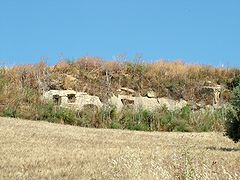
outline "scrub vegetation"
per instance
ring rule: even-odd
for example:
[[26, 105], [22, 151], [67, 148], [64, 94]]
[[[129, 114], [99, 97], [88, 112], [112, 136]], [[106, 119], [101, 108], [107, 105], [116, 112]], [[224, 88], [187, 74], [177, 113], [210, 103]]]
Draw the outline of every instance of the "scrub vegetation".
[[[228, 103], [233, 89], [237, 84], [240, 78], [240, 70], [233, 68], [215, 68], [210, 66], [198, 65], [190, 65], [186, 64], [181, 61], [170, 62], [166, 61], [158, 61], [154, 63], [144, 63], [140, 56], [131, 62], [125, 61], [123, 57], [119, 57], [119, 61], [111, 62], [93, 57], [85, 57], [74, 61], [68, 60], [64, 60], [53, 66], [49, 66], [43, 62], [31, 65], [21, 65], [8, 68], [4, 67], [0, 68], [0, 115], [2, 116], [38, 120], [89, 127], [112, 128], [154, 131], [222, 131], [224, 124], [226, 111], [226, 107], [218, 109], [207, 109], [200, 111], [193, 111], [187, 106], [180, 110], [173, 111], [169, 111], [165, 108], [159, 109], [154, 112], [143, 110], [134, 111], [130, 108], [125, 108], [119, 115], [114, 107], [105, 107], [99, 110], [93, 111], [87, 108], [79, 112], [72, 110], [56, 107], [52, 104], [44, 103], [41, 98], [42, 92], [52, 89], [72, 89], [78, 91], [83, 91], [89, 94], [99, 96], [102, 102], [106, 102], [111, 94], [121, 87], [126, 87], [134, 89], [137, 94], [144, 96], [150, 89], [156, 92], [158, 97], [166, 97], [177, 100], [182, 98], [191, 103], [201, 103], [208, 105], [213, 103], [212, 96], [201, 92], [205, 82], [210, 81], [215, 84], [219, 84], [225, 88], [221, 96], [221, 103]], [[74, 83], [69, 80], [68, 76], [75, 78]]]
[[239, 84], [235, 89], [234, 87], [233, 94], [231, 100], [232, 109], [228, 109], [227, 115], [227, 119], [225, 122], [226, 131], [226, 135], [230, 138], [235, 142], [238, 143], [236, 142], [240, 141], [240, 82]]
[[[181, 61], [170, 62], [166, 61], [158, 61], [154, 63], [143, 63], [142, 60], [136, 60], [132, 62], [125, 61], [121, 62], [115, 61], [116, 62], [104, 61], [98, 58], [85, 57], [75, 61], [64, 60], [53, 66], [49, 66], [43, 62], [31, 65], [21, 65], [8, 68], [4, 67], [0, 68], [0, 76], [1, 104], [8, 103], [16, 104], [17, 100], [20, 104], [37, 103], [40, 101], [39, 96], [44, 90], [55, 89], [72, 89], [78, 91], [83, 91], [89, 94], [98, 96], [103, 102], [107, 100], [109, 93], [114, 92], [121, 87], [127, 87], [133, 89], [139, 94], [143, 96], [151, 89], [156, 92], [158, 97], [166, 97], [177, 100], [182, 98], [188, 101], [198, 102], [203, 101], [207, 104], [212, 104], [212, 98], [201, 92], [202, 87], [206, 81], [210, 81], [215, 84], [221, 84], [225, 89], [222, 98], [223, 101], [228, 101], [232, 90], [240, 80], [240, 69], [236, 68], [216, 68], [211, 66], [187, 64]], [[77, 80], [73, 83], [70, 82], [66, 75], [70, 75]]]

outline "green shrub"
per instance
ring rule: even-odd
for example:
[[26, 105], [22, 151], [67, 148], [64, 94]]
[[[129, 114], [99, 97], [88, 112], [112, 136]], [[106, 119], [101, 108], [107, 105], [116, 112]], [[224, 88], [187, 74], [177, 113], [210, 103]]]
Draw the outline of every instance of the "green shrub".
[[107, 127], [113, 129], [122, 129], [122, 124], [119, 122], [120, 118], [119, 120], [119, 115], [118, 115], [116, 106], [105, 106], [101, 108], [100, 111], [102, 121], [102, 125], [105, 127]]
[[150, 129], [153, 121], [153, 113], [147, 110], [145, 110], [139, 109], [136, 113], [135, 111], [133, 118], [134, 116], [134, 122], [137, 123], [135, 124], [139, 126], [141, 123], [140, 129], [141, 127], [145, 130]]
[[110, 123], [110, 128], [113, 129], [122, 129], [122, 126], [119, 122], [113, 121]]
[[76, 123], [76, 113], [73, 111], [69, 109], [63, 108], [60, 109], [54, 113], [54, 119], [56, 119], [60, 122], [64, 122], [64, 124], [66, 124], [75, 125]]
[[171, 122], [170, 126], [172, 130], [172, 131], [187, 132], [191, 131], [188, 124], [186, 120], [182, 119], [173, 118], [175, 119]]
[[233, 95], [231, 99], [231, 105], [233, 106], [234, 110], [236, 110], [238, 113], [240, 110], [240, 82], [239, 84], [236, 88], [235, 87], [233, 91]]
[[103, 127], [103, 123], [101, 114], [101, 110], [97, 110], [99, 109], [95, 106], [90, 105], [86, 105], [81, 111], [78, 111], [77, 116], [77, 125], [85, 127], [94, 127], [98, 128]]
[[191, 117], [189, 121], [189, 124], [193, 130], [194, 131], [200, 132], [217, 131], [223, 131], [224, 127], [225, 111], [226, 111], [225, 108], [216, 109], [210, 108], [212, 109], [203, 109], [199, 111], [193, 112], [191, 113]]
[[[179, 110], [170, 111], [165, 107], [153, 111], [143, 110], [144, 109], [135, 110], [130, 107], [126, 107], [118, 114], [115, 106], [107, 106], [100, 109], [90, 106], [86, 106], [80, 111], [73, 110], [56, 106], [50, 103], [46, 104], [42, 104], [29, 106], [11, 106], [4, 108], [1, 112], [2, 116], [15, 117], [20, 117], [26, 119], [44, 120], [50, 122], [74, 125], [85, 127], [107, 128], [120, 129], [125, 129], [147, 131], [176, 131], [185, 132], [196, 131], [200, 132], [205, 131], [222, 131], [226, 112], [225, 108], [217, 109], [212, 108], [193, 112], [188, 105]], [[228, 121], [229, 131], [236, 133], [234, 128], [237, 122]], [[228, 117], [234, 120], [236, 115], [229, 113]]]
[[160, 125], [162, 130], [167, 131], [172, 131], [173, 129], [171, 127], [171, 123], [173, 119], [173, 113], [169, 111], [164, 111], [161, 115], [159, 121], [160, 119]]
[[37, 120], [44, 120], [49, 122], [58, 123], [62, 123], [66, 124], [75, 125], [77, 120], [76, 119], [76, 112], [66, 108], [57, 107], [55, 106], [51, 103], [47, 103], [47, 104], [38, 105], [36, 108], [37, 110], [37, 114], [35, 118]]
[[231, 101], [232, 108], [228, 110], [227, 116], [226, 117], [225, 128], [226, 132], [225, 135], [226, 135], [235, 142], [238, 142], [240, 139], [240, 83], [233, 91], [233, 95]]
[[155, 124], [154, 129], [156, 129], [166, 131], [177, 131], [186, 132], [191, 131], [191, 128], [189, 126], [189, 120], [191, 115], [191, 111], [190, 107], [187, 106], [179, 110], [170, 111], [165, 107], [161, 108], [163, 109], [158, 109], [158, 110], [154, 112], [154, 123], [152, 124]]
[[135, 124], [134, 119], [133, 115], [134, 117], [134, 111], [132, 109], [128, 108], [124, 108], [121, 113], [121, 116], [119, 117], [119, 121], [121, 125], [122, 123], [123, 129], [132, 129], [132, 126], [136, 125]]
[[139, 124], [134, 124], [134, 125], [129, 127], [130, 130], [143, 131], [149, 131], [149, 127], [145, 124], [141, 123]]
[[51, 103], [47, 103], [49, 104], [45, 104], [37, 105], [37, 114], [35, 119], [38, 120], [46, 120], [50, 122], [54, 122], [54, 113], [55, 115], [54, 109], [54, 105]]
[[106, 122], [108, 123], [112, 121], [117, 121], [118, 117], [117, 110], [116, 106], [105, 106], [101, 108], [100, 111], [101, 116], [104, 121], [108, 121]]
[[6, 117], [11, 117], [15, 118], [19, 116], [18, 115], [17, 108], [12, 106], [9, 106], [5, 108], [4, 109], [2, 113], [3, 116]]
[[239, 85], [240, 81], [240, 75], [239, 75], [237, 76], [236, 76], [227, 84], [229, 89], [233, 90], [235, 88]]
[[190, 106], [186, 105], [188, 106], [184, 106], [180, 111], [180, 117], [185, 120], [188, 121], [190, 120], [191, 116], [191, 110]]
[[150, 112], [146, 110], [140, 110], [142, 109], [136, 110], [135, 110], [131, 108], [124, 108], [122, 112], [120, 117], [119, 122], [122, 126], [123, 129], [138, 130], [145, 131], [150, 130], [150, 127], [153, 120], [153, 114]]

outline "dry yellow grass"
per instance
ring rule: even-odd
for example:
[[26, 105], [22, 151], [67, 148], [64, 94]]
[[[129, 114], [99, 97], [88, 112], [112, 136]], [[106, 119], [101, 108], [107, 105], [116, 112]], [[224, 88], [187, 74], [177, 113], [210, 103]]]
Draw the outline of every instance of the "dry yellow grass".
[[220, 133], [192, 133], [140, 132], [116, 130], [98, 129], [92, 129], [63, 125], [40, 122], [6, 118], [0, 118], [0, 179], [240, 179], [240, 149], [238, 144], [235, 144]]

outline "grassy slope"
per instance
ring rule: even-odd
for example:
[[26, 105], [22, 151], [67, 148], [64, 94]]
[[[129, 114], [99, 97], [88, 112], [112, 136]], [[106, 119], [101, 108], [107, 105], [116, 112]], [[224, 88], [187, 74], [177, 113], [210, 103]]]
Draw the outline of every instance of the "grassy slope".
[[220, 133], [190, 133], [142, 132], [102, 129], [92, 129], [63, 125], [6, 118], [0, 118], [0, 179], [35, 179], [41, 177], [46, 177], [56, 179], [79, 179], [79, 177], [86, 179], [94, 178], [99, 179], [112, 179], [113, 177], [123, 179], [136, 179], [138, 176], [141, 179], [174, 179], [172, 178], [181, 179], [185, 177], [195, 177], [205, 179], [225, 179], [229, 178], [236, 179], [240, 179], [240, 151], [239, 144], [235, 144]]

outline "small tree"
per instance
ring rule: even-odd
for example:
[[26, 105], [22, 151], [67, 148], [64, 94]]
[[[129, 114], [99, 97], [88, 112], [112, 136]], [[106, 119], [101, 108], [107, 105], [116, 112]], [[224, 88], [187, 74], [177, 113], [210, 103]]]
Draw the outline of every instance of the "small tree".
[[236, 143], [239, 141], [240, 141], [240, 84], [235, 88], [233, 90], [233, 95], [231, 99], [231, 103], [232, 107], [229, 111], [228, 109], [226, 124], [225, 122], [226, 135]]

